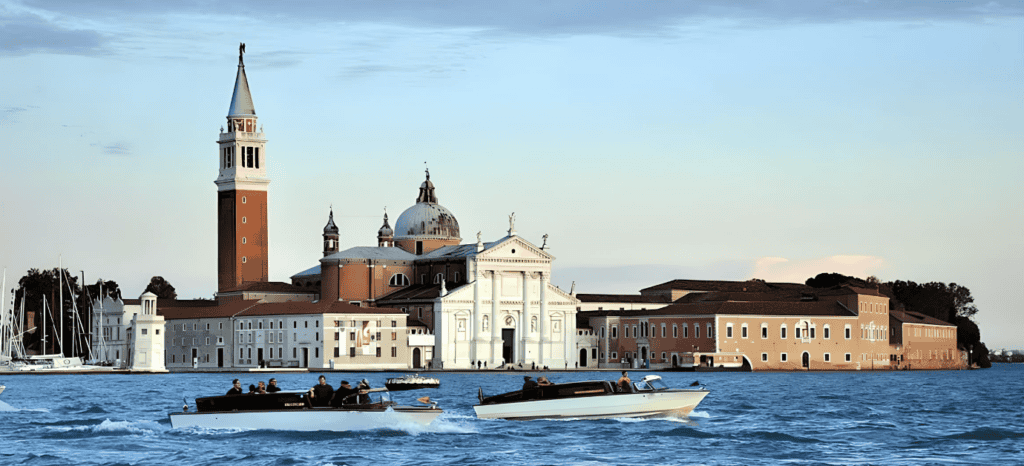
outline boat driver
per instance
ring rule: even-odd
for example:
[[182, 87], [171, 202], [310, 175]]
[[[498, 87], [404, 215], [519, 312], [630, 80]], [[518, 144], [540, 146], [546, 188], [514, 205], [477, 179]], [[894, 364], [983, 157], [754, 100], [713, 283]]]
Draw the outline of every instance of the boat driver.
[[329, 406], [334, 391], [332, 387], [326, 383], [326, 378], [322, 374], [318, 379], [318, 384], [311, 388], [308, 393], [307, 400], [307, 406], [321, 406], [319, 407]]
[[281, 391], [280, 387], [277, 386], [277, 383], [276, 378], [271, 378], [267, 387], [266, 388], [266, 392], [268, 393], [272, 393]]
[[232, 383], [233, 383], [233, 387], [225, 395], [239, 395], [243, 394], [241, 383], [238, 379], [234, 379]]

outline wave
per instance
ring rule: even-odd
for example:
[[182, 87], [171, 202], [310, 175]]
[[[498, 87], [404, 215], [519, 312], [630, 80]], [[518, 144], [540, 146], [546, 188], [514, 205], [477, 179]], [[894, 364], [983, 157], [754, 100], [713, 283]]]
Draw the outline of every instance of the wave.
[[972, 440], [995, 441], [1013, 439], [1024, 439], [1024, 433], [1007, 429], [987, 427], [983, 427], [974, 430], [958, 434], [954, 434], [948, 435], [942, 438], [953, 440]]
[[87, 437], [97, 435], [105, 436], [116, 435], [147, 435], [167, 431], [167, 427], [158, 422], [145, 420], [141, 421], [112, 421], [108, 418], [97, 424], [93, 424], [73, 426], [52, 426], [48, 428], [58, 433], [61, 438], [66, 438], [70, 436]]
[[0, 412], [37, 412], [50, 413], [49, 409], [43, 408], [18, 408], [11, 405], [6, 402], [0, 401]]
[[755, 431], [741, 435], [743, 439], [761, 439], [771, 441], [782, 441], [798, 443], [820, 443], [821, 441], [817, 439], [804, 437], [799, 437], [779, 432], [763, 431]]

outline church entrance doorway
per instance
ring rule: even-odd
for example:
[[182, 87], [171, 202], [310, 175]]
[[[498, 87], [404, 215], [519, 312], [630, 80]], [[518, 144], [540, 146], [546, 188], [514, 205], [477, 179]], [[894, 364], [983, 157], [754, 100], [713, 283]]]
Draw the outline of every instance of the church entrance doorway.
[[515, 329], [502, 329], [502, 355], [503, 359], [506, 364], [512, 364], [514, 355], [514, 340]]
[[421, 361], [420, 363], [421, 356], [421, 352], [420, 348], [414, 348], [413, 353], [413, 368], [417, 369], [421, 368]]
[[580, 350], [579, 363], [579, 367], [587, 367], [587, 351], [586, 349], [582, 349]]
[[646, 347], [642, 347], [641, 350], [641, 360], [642, 364], [646, 362], [648, 358], [648, 352]]
[[673, 354], [672, 357], [672, 367], [678, 367], [678, 359], [677, 355]]

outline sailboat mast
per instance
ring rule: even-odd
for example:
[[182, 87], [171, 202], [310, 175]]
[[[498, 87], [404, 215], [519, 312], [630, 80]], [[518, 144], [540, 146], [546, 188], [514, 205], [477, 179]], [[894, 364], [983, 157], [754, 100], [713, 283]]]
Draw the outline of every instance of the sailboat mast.
[[64, 356], [64, 350], [63, 345], [64, 337], [63, 333], [64, 329], [63, 320], [63, 274], [62, 259], [59, 255], [59, 267], [58, 272], [60, 284], [59, 285], [60, 298], [59, 307], [59, 321], [60, 325], [58, 330], [59, 332], [60, 354]]

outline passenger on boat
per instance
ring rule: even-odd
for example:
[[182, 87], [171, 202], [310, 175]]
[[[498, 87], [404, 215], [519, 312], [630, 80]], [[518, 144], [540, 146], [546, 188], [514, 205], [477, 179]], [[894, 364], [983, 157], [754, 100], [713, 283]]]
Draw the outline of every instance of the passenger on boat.
[[277, 386], [277, 383], [276, 378], [270, 378], [269, 381], [268, 385], [265, 390], [269, 393], [273, 393], [281, 391], [280, 387]]
[[542, 376], [538, 378], [537, 383], [539, 386], [549, 386], [554, 385], [553, 383], [548, 380], [545, 376]]
[[254, 393], [259, 394], [267, 394], [266, 386], [264, 382], [263, 381], [259, 381], [255, 391]]
[[539, 386], [537, 382], [532, 380], [532, 377], [528, 376], [524, 376], [524, 383], [522, 389], [524, 391], [535, 389]]
[[348, 381], [342, 381], [337, 390], [335, 390], [333, 398], [331, 402], [331, 406], [338, 407], [347, 404], [354, 404], [356, 401], [356, 397], [351, 397], [349, 396], [355, 394], [359, 391], [352, 388]]
[[322, 407], [329, 406], [334, 392], [333, 388], [327, 384], [325, 376], [321, 375], [318, 380], [318, 384], [310, 389], [306, 398], [307, 402], [307, 406], [311, 407], [316, 406]]
[[359, 391], [358, 402], [360, 404], [371, 404], [371, 399], [367, 391], [371, 388], [367, 379], [361, 380], [357, 386], [357, 390]]
[[619, 392], [630, 393], [632, 392], [632, 383], [629, 377], [627, 371], [622, 371], [622, 376], [618, 379], [617, 383], [617, 387]]
[[243, 393], [239, 379], [234, 379], [232, 383], [233, 387], [225, 395], [239, 395], [243, 394]]

